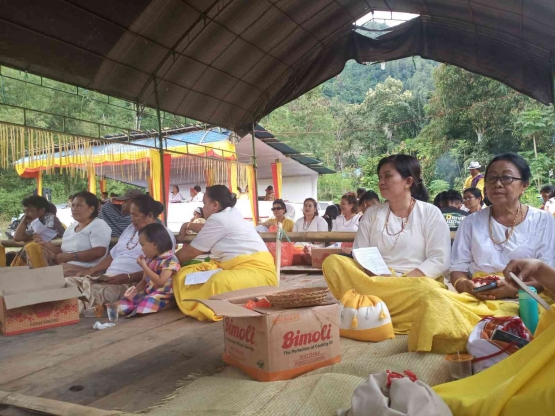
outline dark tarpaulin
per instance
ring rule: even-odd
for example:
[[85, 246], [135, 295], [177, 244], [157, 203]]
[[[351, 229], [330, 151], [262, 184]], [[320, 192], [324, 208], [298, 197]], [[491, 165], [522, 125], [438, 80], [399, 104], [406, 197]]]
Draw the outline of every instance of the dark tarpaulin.
[[[99, 92], [155, 107], [154, 82], [158, 85], [160, 108], [165, 111], [240, 131], [270, 112], [341, 72], [347, 60], [355, 59], [359, 62], [380, 62], [416, 55], [454, 64], [475, 72], [495, 78], [544, 103], [554, 102], [553, 81], [555, 46], [555, 0], [236, 0], [3, 0], [0, 4], [0, 64], [13, 67]], [[373, 10], [389, 10], [420, 14], [420, 18], [409, 21], [374, 41], [353, 31], [353, 23]]]

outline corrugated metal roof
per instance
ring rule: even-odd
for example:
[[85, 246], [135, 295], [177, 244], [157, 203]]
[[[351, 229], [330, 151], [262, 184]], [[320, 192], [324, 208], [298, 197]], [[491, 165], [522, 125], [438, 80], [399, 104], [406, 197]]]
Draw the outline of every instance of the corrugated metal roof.
[[287, 144], [281, 142], [271, 133], [259, 125], [255, 125], [255, 137], [259, 139], [269, 146], [296, 161], [304, 165], [320, 174], [329, 174], [336, 173], [335, 171], [326, 167], [319, 166], [322, 162], [315, 158], [303, 154]]

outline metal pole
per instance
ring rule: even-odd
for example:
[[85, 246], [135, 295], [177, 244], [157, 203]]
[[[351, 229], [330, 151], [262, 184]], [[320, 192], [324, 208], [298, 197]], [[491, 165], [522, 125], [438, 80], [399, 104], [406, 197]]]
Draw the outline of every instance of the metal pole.
[[164, 153], [162, 131], [161, 115], [160, 110], [156, 78], [153, 76], [154, 89], [156, 106], [156, 110], [158, 123], [159, 149], [160, 156], [161, 176], [161, 184], [162, 188], [161, 191], [162, 199], [162, 203], [166, 208], [164, 218], [164, 223], [167, 227], [167, 221], [168, 213], [167, 206], [166, 189], [164, 169]]
[[259, 203], [258, 198], [257, 177], [257, 162], [256, 158], [255, 137], [255, 123], [253, 120], [252, 127], [252, 138], [253, 154], [252, 159], [253, 159], [254, 181], [256, 200], [256, 222], [258, 225], [259, 221]]

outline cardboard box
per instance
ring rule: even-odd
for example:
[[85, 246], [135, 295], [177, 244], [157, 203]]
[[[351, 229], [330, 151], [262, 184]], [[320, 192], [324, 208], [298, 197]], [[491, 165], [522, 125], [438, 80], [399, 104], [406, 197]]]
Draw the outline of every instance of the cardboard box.
[[67, 287], [64, 279], [62, 265], [37, 269], [30, 269], [25, 267], [5, 268], [0, 268], [0, 330], [5, 335], [13, 335], [41, 330], [65, 325], [74, 324], [79, 322], [78, 298], [81, 294], [77, 288], [72, 286]]
[[327, 257], [333, 254], [340, 254], [344, 253], [346, 254], [350, 254], [353, 248], [312, 248], [312, 267], [317, 268], [322, 268], [322, 264]]
[[241, 369], [255, 380], [266, 381], [287, 380], [321, 367], [340, 362], [339, 313], [339, 305], [334, 303], [313, 307], [292, 309], [262, 308], [251, 310], [242, 306], [247, 300], [259, 297], [266, 293], [282, 291], [278, 288], [264, 287], [230, 292], [208, 300], [199, 301], [213, 310], [216, 314], [224, 316], [224, 340], [225, 348], [223, 356], [224, 361]]

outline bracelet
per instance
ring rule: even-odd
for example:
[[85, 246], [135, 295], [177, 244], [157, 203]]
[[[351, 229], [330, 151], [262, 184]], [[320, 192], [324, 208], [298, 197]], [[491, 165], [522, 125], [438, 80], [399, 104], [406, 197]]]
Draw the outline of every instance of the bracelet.
[[73, 256], [74, 260], [77, 261], [78, 259], [78, 252], [75, 252]]
[[129, 273], [127, 274], [129, 279], [129, 283], [131, 283], [131, 277]]
[[459, 281], [464, 280], [469, 280], [465, 277], [460, 277], [462, 278], [457, 279], [453, 285], [454, 289], [455, 287], [455, 290], [459, 291], [458, 290], [456, 286]]

